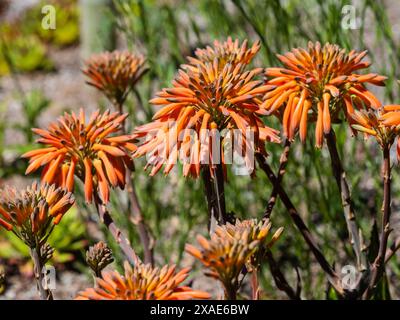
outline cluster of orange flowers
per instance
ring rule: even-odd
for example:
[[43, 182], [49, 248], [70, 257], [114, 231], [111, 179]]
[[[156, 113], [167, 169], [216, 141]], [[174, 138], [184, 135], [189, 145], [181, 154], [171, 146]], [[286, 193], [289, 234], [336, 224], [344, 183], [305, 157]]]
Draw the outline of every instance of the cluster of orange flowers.
[[[189, 58], [189, 64], [183, 65], [172, 83], [173, 87], [164, 89], [150, 102], [163, 107], [155, 113], [152, 122], [137, 128], [135, 133], [140, 137], [148, 137], [140, 146], [135, 153], [136, 158], [148, 154], [148, 166], [152, 166], [151, 175], [157, 173], [165, 163], [164, 173], [168, 174], [179, 158], [183, 163], [183, 176], [199, 177], [201, 165], [209, 165], [211, 170], [217, 163], [222, 163], [225, 167], [225, 162], [223, 149], [228, 143], [225, 138], [233, 136], [228, 134], [224, 137], [218, 136], [225, 128], [230, 134], [233, 129], [241, 130], [242, 142], [235, 151], [241, 155], [247, 156], [249, 149], [252, 153], [254, 148], [260, 152], [264, 152], [266, 141], [279, 142], [278, 131], [266, 126], [257, 113], [262, 102], [261, 98], [270, 86], [264, 86], [262, 80], [255, 78], [263, 72], [261, 68], [247, 70], [248, 65], [259, 49], [258, 42], [248, 49], [246, 41], [240, 47], [237, 41], [233, 42], [229, 38], [226, 43], [215, 42], [215, 47], [196, 51], [196, 58]], [[250, 145], [248, 137], [250, 131], [254, 136], [254, 146]], [[245, 157], [248, 166], [251, 160]]]
[[40, 186], [36, 183], [19, 192], [12, 188], [8, 188], [4, 190], [0, 190], [0, 225], [4, 227], [7, 231], [12, 231], [30, 247], [35, 247], [42, 239], [46, 239], [52, 230], [52, 225], [58, 224], [63, 216], [70, 208], [74, 203], [75, 200], [73, 194], [62, 188], [52, 185], [44, 184]]
[[338, 120], [340, 111], [343, 111], [349, 123], [354, 123], [351, 115], [354, 109], [373, 108], [378, 109], [382, 105], [373, 94], [365, 88], [364, 83], [382, 86], [386, 77], [373, 73], [361, 75], [354, 72], [366, 68], [371, 64], [362, 61], [366, 55], [366, 51], [360, 53], [353, 51], [347, 52], [336, 45], [326, 44], [322, 47], [319, 42], [313, 43], [309, 42], [308, 51], [301, 48], [294, 49], [284, 55], [277, 55], [286, 68], [267, 68], [265, 74], [268, 78], [266, 83], [273, 89], [265, 94], [262, 106], [266, 114], [278, 113], [280, 107], [284, 107], [282, 118], [283, 134], [292, 140], [297, 129], [303, 142], [306, 138], [308, 120], [316, 121], [315, 136], [316, 146], [321, 147], [323, 143], [323, 135], [331, 131], [331, 123]]
[[143, 56], [133, 54], [127, 51], [114, 51], [112, 52], [107, 52], [91, 56], [87, 62], [83, 72], [88, 78], [87, 83], [88, 84], [97, 88], [113, 103], [122, 104], [125, 100], [129, 92], [146, 71], [145, 64], [145, 60]]
[[[374, 136], [381, 147], [391, 146], [400, 133], [400, 105], [387, 105], [377, 110], [362, 110], [360, 111], [356, 110], [352, 115], [355, 122], [352, 127], [368, 136], [370, 135]], [[397, 156], [400, 160], [400, 141], [398, 138], [397, 143]]]
[[87, 289], [79, 294], [76, 299], [81, 300], [176, 300], [199, 299], [207, 299], [211, 296], [205, 292], [194, 290], [181, 284], [189, 276], [189, 269], [183, 269], [176, 273], [176, 267], [167, 265], [160, 269], [151, 267], [150, 265], [139, 264], [132, 268], [128, 263], [125, 263], [125, 275], [121, 276], [117, 271], [103, 272], [102, 278], [97, 278], [97, 287]]
[[[51, 232], [51, 223], [56, 225], [73, 203], [74, 177], [78, 177], [84, 184], [85, 199], [89, 204], [98, 194], [104, 204], [109, 201], [111, 187], [125, 188], [126, 168], [132, 168], [133, 158], [148, 155], [146, 168], [152, 167], [150, 174], [154, 175], [164, 167], [164, 173], [168, 174], [180, 159], [183, 163], [183, 175], [198, 178], [202, 168], [214, 175], [214, 167], [221, 162], [226, 170], [225, 150], [230, 148], [230, 139], [236, 130], [240, 132], [241, 142], [234, 151], [245, 157], [246, 166], [251, 166], [249, 152], [258, 152], [266, 155], [265, 142], [280, 142], [278, 131], [267, 126], [261, 116], [275, 114], [281, 119], [284, 136], [292, 141], [298, 130], [301, 141], [306, 140], [308, 122], [315, 122], [315, 142], [317, 147], [322, 147], [324, 135], [330, 132], [332, 123], [339, 121], [342, 112], [353, 129], [375, 136], [381, 145], [391, 145], [400, 132], [400, 105], [382, 106], [376, 97], [366, 89], [365, 84], [382, 86], [386, 77], [372, 73], [360, 75], [357, 71], [368, 67], [369, 63], [363, 61], [366, 52], [347, 51], [331, 44], [309, 43], [308, 50], [298, 48], [279, 56], [284, 68], [249, 68], [250, 64], [260, 48], [258, 41], [250, 47], [246, 40], [242, 44], [229, 38], [224, 43], [214, 41], [214, 46], [196, 50], [195, 57], [188, 57], [188, 63], [182, 66], [172, 83], [172, 87], [163, 89], [149, 102], [161, 107], [155, 114], [152, 122], [137, 127], [134, 134], [120, 134], [123, 124], [128, 115], [124, 114], [96, 111], [87, 122], [83, 110], [77, 115], [73, 113], [64, 115], [46, 129], [32, 129], [39, 137], [38, 142], [46, 147], [24, 153], [23, 157], [30, 159], [27, 174], [42, 168], [42, 186], [33, 185], [20, 193], [12, 189], [2, 192], [0, 199], [0, 225], [16, 234], [31, 246]], [[280, 236], [282, 227], [268, 240], [271, 225], [269, 221], [246, 220], [217, 227], [210, 240], [197, 236], [200, 249], [189, 244], [185, 250], [199, 260], [208, 270], [206, 274], [221, 281], [227, 289], [239, 286], [239, 276], [245, 267], [249, 270], [258, 268], [259, 258]], [[140, 264], [132, 268], [126, 264], [124, 277], [115, 271], [103, 273], [102, 279], [97, 279], [97, 287], [88, 289], [79, 294], [78, 299], [170, 299], [209, 298], [208, 294], [180, 285], [188, 276], [188, 268], [177, 272], [174, 266], [166, 266], [160, 269]], [[112, 52], [93, 57], [83, 72], [89, 77], [88, 83], [102, 91], [110, 101], [120, 104], [124, 102], [129, 91], [145, 71], [143, 57], [124, 52]], [[138, 138], [144, 140], [136, 146]], [[266, 79], [259, 78], [264, 72]], [[397, 153], [400, 157], [400, 142]]]
[[98, 189], [103, 202], [108, 203], [110, 186], [124, 188], [126, 167], [131, 167], [133, 163], [130, 153], [136, 150], [134, 143], [134, 135], [122, 135], [116, 134], [121, 130], [121, 125], [128, 115], [126, 114], [121, 115], [117, 112], [113, 113], [107, 111], [102, 114], [98, 111], [93, 113], [87, 124], [82, 108], [78, 116], [74, 113], [66, 114], [58, 119], [58, 122], [52, 123], [47, 130], [39, 129], [32, 130], [41, 137], [37, 142], [46, 145], [46, 147], [25, 153], [22, 157], [29, 158], [29, 165], [26, 174], [36, 171], [39, 167], [44, 166], [42, 173], [42, 182], [59, 185], [65, 187], [72, 192], [74, 188], [74, 174], [84, 182], [85, 198], [88, 203], [92, 202], [93, 192]]
[[269, 220], [258, 222], [254, 219], [241, 221], [237, 220], [235, 224], [229, 224], [217, 226], [209, 241], [201, 235], [197, 235], [197, 240], [201, 248], [199, 249], [189, 244], [186, 245], [186, 251], [201, 262], [208, 270], [205, 274], [222, 282], [227, 291], [233, 288], [234, 292], [238, 289], [239, 281], [239, 276], [246, 265], [249, 271], [258, 268], [259, 257], [258, 254], [271, 247], [279, 238], [283, 230], [283, 227], [277, 230], [269, 241], [267, 240], [271, 226]]

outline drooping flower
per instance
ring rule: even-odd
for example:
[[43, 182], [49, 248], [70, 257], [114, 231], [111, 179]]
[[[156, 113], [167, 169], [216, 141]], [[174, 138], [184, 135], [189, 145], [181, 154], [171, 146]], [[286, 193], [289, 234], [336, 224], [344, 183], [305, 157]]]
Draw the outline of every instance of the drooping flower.
[[81, 300], [176, 300], [199, 299], [207, 299], [211, 296], [205, 292], [194, 290], [187, 286], [182, 285], [182, 282], [188, 277], [189, 269], [183, 269], [176, 273], [176, 267], [167, 265], [160, 269], [154, 268], [150, 265], [139, 264], [132, 268], [128, 263], [125, 263], [125, 276], [120, 275], [117, 271], [103, 272], [102, 278], [97, 278], [97, 288], [91, 288], [79, 293], [76, 299]]
[[151, 175], [157, 174], [165, 163], [164, 173], [168, 174], [179, 159], [183, 164], [183, 176], [199, 177], [201, 166], [208, 166], [213, 176], [212, 168], [221, 163], [224, 167], [229, 162], [226, 155], [232, 151], [245, 159], [246, 166], [250, 167], [252, 162], [251, 155], [254, 151], [265, 152], [265, 141], [279, 142], [277, 131], [266, 126], [257, 114], [262, 97], [269, 87], [264, 85], [262, 80], [255, 78], [262, 73], [262, 68], [246, 70], [249, 62], [259, 49], [259, 45], [255, 44], [251, 49], [247, 49], [247, 42], [239, 47], [238, 41], [233, 42], [229, 40], [222, 44], [216, 43], [215, 47], [196, 51], [196, 58], [189, 58], [189, 64], [183, 65], [172, 83], [173, 87], [164, 89], [150, 102], [161, 107], [153, 117], [153, 122], [141, 126], [136, 129], [137, 137], [148, 137], [139, 147], [134, 156], [138, 157], [148, 154], [148, 160], [147, 167], [152, 166]]
[[290, 139], [294, 138], [295, 131], [299, 129], [300, 140], [305, 141], [308, 121], [316, 121], [315, 135], [316, 141], [316, 146], [321, 147], [323, 143], [323, 135], [331, 130], [331, 123], [337, 121], [342, 110], [350, 125], [353, 121], [350, 115], [354, 109], [371, 108], [379, 108], [381, 104], [372, 92], [368, 91], [365, 87], [366, 83], [383, 87], [386, 77], [373, 73], [361, 75], [356, 72], [369, 66], [369, 62], [362, 61], [368, 51], [358, 52], [353, 50], [347, 53], [345, 49], [342, 49], [338, 46], [327, 43], [322, 48], [319, 42], [313, 43], [309, 42], [308, 49], [298, 48], [278, 57], [285, 67], [281, 68], [267, 68], [265, 74], [268, 77], [266, 83], [272, 89], [264, 95], [263, 114], [279, 113], [279, 107], [285, 107], [281, 113], [284, 135]]
[[74, 174], [84, 182], [85, 198], [88, 203], [92, 202], [93, 191], [99, 192], [104, 203], [109, 202], [109, 192], [110, 186], [124, 188], [126, 168], [131, 166], [133, 162], [129, 153], [135, 151], [136, 147], [133, 143], [134, 135], [120, 135], [116, 134], [121, 129], [121, 125], [128, 115], [126, 114], [121, 115], [117, 112], [111, 114], [108, 110], [101, 115], [99, 111], [93, 112], [87, 124], [82, 108], [78, 117], [74, 113], [66, 114], [50, 125], [47, 130], [39, 129], [32, 130], [41, 137], [36, 142], [46, 145], [46, 147], [25, 153], [22, 157], [29, 158], [29, 165], [25, 174], [33, 172], [43, 166], [42, 177], [42, 182], [53, 183], [65, 187], [71, 192], [74, 187]]
[[221, 281], [228, 292], [232, 286], [237, 290], [239, 276], [245, 265], [250, 269], [258, 267], [259, 259], [258, 254], [263, 249], [269, 248], [276, 242], [284, 228], [279, 228], [268, 242], [267, 239], [271, 226], [269, 220], [258, 222], [254, 219], [241, 221], [237, 220], [234, 224], [218, 225], [209, 240], [200, 235], [197, 236], [197, 240], [201, 248], [199, 249], [187, 243], [185, 250], [197, 259], [208, 269], [205, 274]]
[[22, 191], [18, 191], [14, 188], [9, 187], [0, 191], [0, 223], [6, 230], [11, 231], [15, 234], [29, 246], [34, 248], [40, 242], [48, 237], [53, 230], [53, 226], [58, 224], [64, 215], [74, 203], [74, 196], [67, 189], [44, 183], [40, 187], [36, 182]]
[[86, 62], [85, 67], [82, 71], [88, 78], [87, 83], [90, 85], [95, 87], [99, 90], [114, 104], [122, 105], [131, 89], [143, 75], [146, 71], [145, 64], [145, 60], [143, 56], [134, 54], [127, 51], [114, 51], [92, 55]]
[[[367, 136], [374, 136], [381, 147], [391, 146], [400, 133], [400, 105], [387, 105], [377, 110], [357, 110], [351, 115], [354, 121], [353, 128], [363, 133]], [[400, 142], [398, 138], [397, 143], [397, 156], [400, 160]]]

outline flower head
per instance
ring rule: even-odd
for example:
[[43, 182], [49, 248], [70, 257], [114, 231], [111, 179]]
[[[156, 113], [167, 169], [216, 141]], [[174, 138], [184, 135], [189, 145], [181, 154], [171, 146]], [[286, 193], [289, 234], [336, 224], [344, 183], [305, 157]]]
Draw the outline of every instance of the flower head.
[[281, 106], [285, 106], [282, 116], [284, 135], [292, 140], [297, 129], [303, 142], [306, 137], [308, 120], [316, 120], [315, 138], [317, 147], [321, 147], [323, 142], [323, 134], [331, 131], [331, 123], [338, 120], [340, 112], [342, 109], [349, 123], [353, 123], [350, 115], [353, 111], [353, 105], [358, 109], [365, 108], [378, 108], [382, 105], [375, 96], [364, 87], [366, 83], [383, 86], [386, 77], [373, 73], [362, 75], [356, 73], [357, 71], [368, 67], [371, 63], [362, 61], [368, 51], [358, 52], [353, 50], [347, 53], [345, 49], [328, 43], [321, 47], [319, 42], [313, 43], [309, 42], [308, 51], [301, 48], [294, 49], [284, 55], [278, 55], [279, 60], [286, 66], [282, 68], [267, 68], [265, 73], [268, 78], [266, 84], [270, 86], [270, 91], [265, 94], [262, 106], [265, 115], [277, 112]]
[[124, 188], [126, 167], [132, 165], [132, 160], [129, 152], [137, 150], [133, 143], [134, 135], [114, 135], [121, 129], [121, 124], [128, 114], [121, 115], [117, 112], [111, 114], [108, 110], [101, 115], [98, 111], [93, 113], [87, 123], [82, 109], [79, 116], [67, 113], [49, 126], [47, 130], [39, 129], [32, 130], [41, 137], [36, 142], [46, 145], [46, 147], [25, 153], [22, 157], [29, 158], [29, 165], [26, 174], [36, 171], [39, 167], [44, 166], [42, 173], [42, 182], [55, 183], [72, 191], [74, 186], [74, 174], [84, 182], [85, 190], [85, 196], [87, 203], [92, 201], [93, 192], [99, 190], [103, 202], [107, 203], [109, 199], [109, 186]]
[[102, 279], [97, 278], [97, 288], [91, 288], [79, 293], [77, 299], [82, 300], [175, 300], [198, 299], [207, 299], [210, 297], [208, 293], [194, 290], [189, 287], [180, 285], [188, 276], [189, 269], [183, 269], [177, 273], [175, 266], [169, 266], [167, 265], [160, 269], [154, 268], [150, 265], [139, 264], [132, 268], [129, 264], [125, 263], [125, 276], [120, 275], [117, 271], [103, 272]]
[[260, 42], [258, 41], [253, 44], [251, 48], [248, 48], [248, 41], [244, 40], [240, 46], [239, 40], [232, 41], [232, 37], [228, 37], [227, 41], [222, 43], [217, 40], [214, 41], [214, 47], [208, 46], [203, 49], [198, 47], [195, 52], [195, 57], [189, 57], [187, 58], [190, 65], [193, 66], [201, 65], [207, 62], [213, 63], [216, 58], [218, 62], [220, 67], [223, 68], [225, 63], [230, 63], [234, 65], [241, 64], [249, 64], [258, 52], [260, 48]]
[[266, 240], [271, 226], [268, 220], [264, 222], [258, 222], [255, 220], [250, 220], [238, 221], [234, 224], [227, 223], [226, 225], [216, 227], [215, 233], [211, 235], [211, 240], [206, 239], [200, 235], [196, 238], [201, 248], [199, 249], [189, 244], [186, 245], [186, 251], [200, 261], [208, 269], [206, 275], [219, 280], [223, 283], [227, 292], [233, 289], [235, 292], [239, 285], [239, 276], [246, 265], [250, 269], [258, 267], [258, 254], [262, 248], [269, 247], [278, 239], [282, 231], [282, 227], [273, 235], [272, 239], [268, 244]]
[[86, 261], [90, 268], [94, 271], [96, 275], [100, 273], [107, 265], [111, 264], [114, 260], [113, 258], [111, 249], [107, 246], [107, 244], [102, 241], [101, 241], [90, 247], [89, 248], [89, 249], [86, 253]]
[[[353, 128], [363, 133], [367, 136], [374, 136], [381, 147], [390, 147], [394, 142], [400, 133], [400, 105], [387, 105], [377, 110], [357, 110], [351, 115], [354, 121]], [[397, 144], [397, 156], [400, 160], [400, 142], [398, 139]]]
[[216, 43], [215, 47], [196, 51], [197, 58], [189, 58], [189, 64], [183, 65], [173, 82], [173, 87], [164, 89], [150, 102], [161, 107], [153, 117], [153, 122], [144, 125], [137, 128], [136, 132], [138, 137], [148, 137], [135, 153], [137, 157], [148, 154], [148, 165], [153, 167], [151, 175], [157, 173], [165, 163], [164, 173], [168, 174], [179, 158], [183, 163], [183, 170], [184, 176], [199, 177], [201, 165], [207, 166], [211, 169], [215, 164], [221, 163], [226, 166], [226, 151], [230, 150], [244, 157], [247, 167], [251, 165], [250, 153], [255, 151], [265, 152], [264, 147], [266, 141], [279, 142], [277, 131], [266, 126], [257, 114], [263, 93], [267, 90], [269, 86], [264, 86], [262, 80], [257, 80], [256, 76], [261, 74], [262, 68], [246, 70], [248, 64], [259, 49], [258, 43], [248, 50], [246, 42], [240, 48], [237, 41], [233, 42], [229, 40], [223, 44]]
[[74, 203], [74, 195], [64, 188], [57, 187], [53, 185], [44, 184], [40, 186], [36, 183], [19, 192], [13, 188], [7, 188], [0, 191], [0, 225], [9, 231], [13, 231], [18, 237], [31, 247], [35, 246], [44, 239], [47, 239], [53, 228], [53, 226], [58, 224], [63, 216], [70, 208]]
[[126, 51], [114, 51], [94, 55], [89, 58], [83, 71], [83, 72], [88, 78], [87, 83], [101, 91], [112, 103], [122, 104], [125, 100], [130, 90], [142, 76], [146, 72], [145, 63], [145, 58], [141, 55], [136, 55]]

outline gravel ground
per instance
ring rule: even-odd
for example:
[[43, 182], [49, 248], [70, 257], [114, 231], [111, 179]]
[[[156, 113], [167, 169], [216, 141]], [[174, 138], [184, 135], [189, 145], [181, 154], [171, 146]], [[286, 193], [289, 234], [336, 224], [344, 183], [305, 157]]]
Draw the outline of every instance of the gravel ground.
[[[94, 285], [88, 280], [86, 275], [79, 274], [75, 272], [67, 271], [63, 271], [60, 276], [56, 281], [56, 289], [52, 290], [54, 299], [61, 300], [70, 300], [74, 298], [78, 292]], [[5, 292], [0, 296], [0, 300], [34, 300], [39, 299], [36, 287], [35, 279], [21, 276], [17, 276], [12, 276], [7, 279], [7, 284]]]

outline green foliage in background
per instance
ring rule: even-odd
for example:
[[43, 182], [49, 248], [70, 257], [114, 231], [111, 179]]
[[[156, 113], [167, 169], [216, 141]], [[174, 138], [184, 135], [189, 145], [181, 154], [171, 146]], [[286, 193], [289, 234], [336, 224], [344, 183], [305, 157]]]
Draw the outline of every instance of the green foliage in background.
[[[11, 72], [30, 72], [38, 70], [46, 71], [50, 71], [54, 69], [54, 64], [48, 54], [48, 46], [51, 45], [59, 48], [75, 44], [79, 41], [79, 12], [76, 0], [46, 1], [42, 0], [41, 2], [29, 9], [14, 21], [8, 21], [0, 22], [0, 43], [4, 42], [0, 55], [0, 75], [5, 75]], [[56, 14], [56, 29], [49, 29], [47, 30], [42, 27], [42, 20], [44, 17], [42, 10], [43, 5], [50, 5], [54, 6]], [[6, 45], [7, 53], [5, 49], [4, 45]]]

